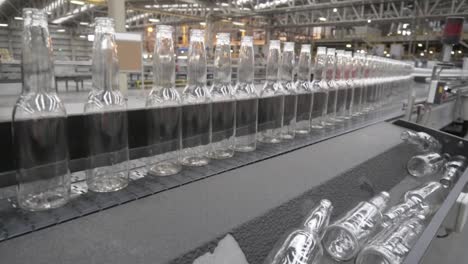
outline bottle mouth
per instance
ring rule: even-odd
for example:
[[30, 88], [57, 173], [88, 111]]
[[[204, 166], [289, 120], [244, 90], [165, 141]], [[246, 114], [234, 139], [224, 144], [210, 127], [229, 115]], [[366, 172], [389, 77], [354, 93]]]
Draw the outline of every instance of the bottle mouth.
[[191, 29], [190, 34], [190, 41], [204, 41], [204, 39], [205, 31], [200, 29]]
[[95, 21], [95, 32], [106, 33], [113, 33], [115, 32], [114, 25], [114, 20], [113, 18], [105, 17], [96, 17], [94, 21]]
[[47, 14], [44, 10], [40, 9], [32, 8], [24, 8], [22, 11], [23, 15], [24, 25], [30, 25], [47, 26]]
[[326, 231], [324, 236], [322, 240], [323, 245], [328, 254], [337, 260], [342, 261], [346, 261], [351, 259], [358, 253], [359, 249], [359, 242], [356, 238], [352, 232], [341, 226], [330, 226]]
[[301, 47], [301, 53], [310, 53], [311, 47], [311, 45], [309, 44], [302, 44]]
[[318, 46], [320, 47], [317, 47], [317, 54], [326, 54], [327, 48], [322, 46]]
[[230, 33], [217, 33], [216, 36], [217, 45], [229, 45], [230, 43]]
[[386, 249], [382, 247], [378, 248], [375, 246], [371, 245], [363, 249], [361, 253], [358, 256], [356, 260], [356, 264], [372, 263], [373, 264], [395, 264], [391, 255]]
[[280, 41], [278, 40], [270, 40], [269, 47], [269, 49], [280, 49]]
[[285, 42], [284, 47], [284, 51], [294, 51], [294, 47], [295, 43], [293, 42]]
[[247, 45], [252, 46], [253, 44], [253, 37], [251, 36], [243, 36], [241, 39], [241, 45]]
[[172, 33], [174, 31], [174, 27], [169, 25], [157, 25], [156, 27], [156, 31], [159, 32], [163, 32]]

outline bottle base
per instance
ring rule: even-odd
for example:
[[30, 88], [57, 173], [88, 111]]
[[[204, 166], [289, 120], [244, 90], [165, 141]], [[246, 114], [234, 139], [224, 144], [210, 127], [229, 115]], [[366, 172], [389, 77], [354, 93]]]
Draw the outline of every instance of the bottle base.
[[284, 133], [286, 134], [281, 134], [281, 138], [285, 140], [291, 140], [295, 138], [295, 134], [293, 133]]
[[252, 145], [236, 145], [234, 148], [235, 151], [240, 152], [251, 152], [256, 150], [256, 145], [254, 144], [250, 144]]
[[209, 164], [210, 160], [209, 158], [201, 156], [200, 157], [194, 156], [190, 156], [182, 158], [181, 157], [180, 161], [182, 165], [187, 166], [197, 167], [204, 166], [208, 164]]
[[261, 137], [259, 140], [259, 142], [263, 143], [272, 144], [277, 144], [282, 142], [282, 139], [278, 137]]
[[163, 162], [151, 165], [150, 166], [148, 170], [148, 174], [150, 175], [157, 176], [168, 176], [173, 175], [178, 173], [182, 170], [182, 166], [176, 162], [172, 162], [168, 161], [167, 162]]
[[43, 193], [34, 195], [30, 195], [21, 199], [19, 199], [18, 203], [19, 207], [25, 210], [30, 211], [41, 211], [58, 208], [66, 204], [69, 200], [69, 193], [65, 194], [54, 193], [50, 192]]
[[303, 128], [305, 129], [299, 129], [295, 130], [295, 133], [299, 135], [306, 135], [310, 133], [310, 129]]
[[[87, 179], [88, 190], [90, 190], [94, 192], [111, 192], [118, 191], [127, 187], [129, 182], [128, 178], [128, 174], [127, 172], [127, 177], [123, 176], [116, 176], [115, 174], [111, 175], [106, 175], [97, 177], [91, 180]], [[118, 174], [122, 174], [124, 173], [120, 173]]]
[[233, 151], [230, 147], [229, 149], [222, 149], [210, 152], [209, 156], [213, 159], [225, 159], [230, 158], [234, 156], [234, 149]]

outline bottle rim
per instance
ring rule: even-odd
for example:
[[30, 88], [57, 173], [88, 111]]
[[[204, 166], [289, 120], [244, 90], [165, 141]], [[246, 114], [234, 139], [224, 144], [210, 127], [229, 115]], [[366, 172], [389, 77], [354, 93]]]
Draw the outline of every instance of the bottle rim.
[[318, 48], [317, 46], [317, 54], [326, 54], [327, 48], [323, 46], [319, 46]]
[[22, 11], [22, 15], [24, 22], [25, 25], [28, 24], [32, 23], [32, 21], [43, 22], [47, 24], [47, 19], [48, 15], [45, 11], [45, 10], [34, 8], [23, 8]]
[[174, 27], [170, 25], [157, 25], [156, 28], [156, 33], [161, 32], [168, 32], [172, 33], [174, 31]]
[[95, 21], [95, 26], [110, 25], [114, 26], [114, 22], [115, 23], [113, 18], [107, 17], [97, 17], [93, 20]]
[[205, 30], [201, 29], [191, 29], [190, 32], [190, 42], [195, 41], [204, 41]]
[[230, 33], [222, 32], [216, 34], [216, 44], [219, 45], [223, 45], [230, 44]]

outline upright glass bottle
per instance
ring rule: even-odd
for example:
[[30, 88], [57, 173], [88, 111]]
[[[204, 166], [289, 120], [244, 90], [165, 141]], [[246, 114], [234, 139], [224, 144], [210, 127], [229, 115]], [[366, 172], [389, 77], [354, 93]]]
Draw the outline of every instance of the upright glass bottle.
[[345, 59], [344, 64], [345, 62], [344, 78], [347, 88], [347, 93], [345, 107], [345, 114], [344, 118], [349, 120], [352, 116], [353, 112], [352, 103], [354, 99], [354, 84], [355, 84], [353, 79], [352, 72], [354, 71], [353, 66], [352, 52], [350, 51], [346, 51], [345, 54]]
[[381, 192], [381, 193], [369, 200], [360, 203], [345, 215], [327, 228], [323, 241], [323, 246], [330, 256], [339, 261], [344, 261], [352, 259], [360, 250], [366, 241], [370, 238], [377, 232], [382, 220], [382, 214], [388, 206], [390, 195], [386, 192]]
[[325, 114], [324, 112], [325, 118], [325, 125], [328, 126], [334, 125], [336, 115], [337, 89], [337, 85], [335, 80], [336, 68], [336, 50], [333, 48], [327, 48], [327, 60], [325, 73], [326, 85], [328, 93], [327, 100], [327, 106]]
[[363, 87], [364, 83], [363, 78], [363, 69], [364, 67], [363, 54], [358, 53], [354, 53], [353, 57], [353, 61], [352, 65], [353, 65], [351, 73], [351, 78], [353, 79], [354, 87], [354, 91], [353, 98], [352, 107], [353, 117], [357, 117], [362, 115], [362, 103]]
[[324, 128], [324, 120], [327, 107], [328, 98], [328, 92], [326, 82], [326, 70], [327, 60], [326, 47], [318, 47], [315, 59], [313, 79], [311, 86], [312, 86], [313, 98], [312, 106], [311, 125], [311, 129], [315, 131]]
[[282, 134], [284, 105], [284, 92], [278, 81], [278, 72], [280, 60], [280, 44], [279, 40], [270, 40], [266, 69], [266, 80], [260, 93], [258, 119], [259, 141], [266, 143], [278, 143], [282, 141], [281, 132]]
[[88, 133], [89, 165], [87, 172], [87, 179], [88, 189], [97, 192], [108, 192], [120, 190], [128, 185], [129, 179], [129, 157], [127, 124], [126, 101], [123, 95], [119, 89], [118, 76], [118, 65], [117, 48], [115, 40], [114, 20], [106, 17], [99, 17], [95, 19], [95, 34], [93, 47], [92, 68], [92, 90], [88, 96], [88, 100], [84, 108], [86, 114], [86, 128]]
[[252, 151], [256, 150], [258, 113], [258, 100], [259, 102], [257, 91], [254, 85], [254, 61], [253, 36], [243, 36], [241, 40], [240, 52], [239, 53], [237, 73], [237, 81], [234, 92], [236, 100], [236, 121], [235, 144], [235, 151], [246, 152]]
[[323, 199], [320, 204], [313, 209], [301, 227], [291, 231], [283, 238], [276, 245], [264, 261], [264, 264], [319, 264], [322, 256], [323, 256], [323, 249], [321, 243], [323, 232], [329, 222], [333, 207], [329, 200]]
[[12, 115], [12, 127], [14, 152], [17, 166], [17, 196], [19, 206], [24, 209], [34, 211], [56, 208], [62, 206], [69, 200], [70, 190], [70, 176], [68, 165], [69, 161], [66, 126], [66, 109], [54, 89], [54, 74], [51, 41], [48, 30], [47, 15], [43, 10], [27, 8], [23, 11], [22, 58], [22, 92], [14, 107]]
[[297, 97], [296, 88], [294, 80], [295, 55], [294, 48], [294, 42], [285, 42], [283, 50], [281, 57], [279, 73], [279, 78], [281, 86], [284, 91], [284, 102], [283, 123], [283, 127], [282, 138], [287, 139], [293, 139], [295, 136], [296, 125], [297, 107]]
[[153, 70], [154, 82], [153, 87], [146, 99], [147, 115], [149, 156], [147, 160], [148, 173], [157, 176], [164, 176], [176, 174], [182, 169], [179, 163], [181, 142], [181, 121], [180, 96], [175, 87], [175, 62], [173, 38], [173, 26], [159, 25], [156, 28], [156, 35], [153, 59]]
[[210, 120], [211, 120], [211, 108], [209, 91], [206, 86], [206, 78], [207, 72], [205, 46], [204, 43], [204, 30], [192, 29], [190, 32], [190, 44], [188, 53], [187, 72], [187, 84], [182, 93], [182, 139], [181, 164], [188, 166], [202, 166], [207, 164], [211, 161], [208, 156], [210, 152], [211, 135], [212, 131]]
[[337, 63], [335, 76], [336, 82], [337, 93], [336, 108], [335, 121], [344, 121], [346, 114], [346, 103], [348, 94], [347, 93], [347, 84], [344, 76], [346, 68], [346, 59], [344, 50], [336, 50], [336, 59]]
[[234, 155], [235, 121], [235, 98], [233, 94], [233, 90], [231, 84], [231, 58], [230, 37], [230, 33], [218, 33], [216, 36], [216, 45], [214, 63], [214, 76], [213, 83], [210, 90], [211, 100], [211, 115], [212, 137], [210, 157], [216, 159], [223, 159], [232, 157]]
[[301, 50], [297, 67], [297, 80], [295, 85], [297, 94], [297, 106], [296, 129], [296, 134], [309, 134], [311, 129], [310, 122], [311, 121], [312, 107], [313, 96], [311, 83], [310, 81], [311, 45], [307, 44], [301, 45]]

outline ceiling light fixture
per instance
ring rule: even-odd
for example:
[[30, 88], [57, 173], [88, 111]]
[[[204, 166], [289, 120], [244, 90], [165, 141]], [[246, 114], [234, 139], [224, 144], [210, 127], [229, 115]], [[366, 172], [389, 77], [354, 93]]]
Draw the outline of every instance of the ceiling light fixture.
[[72, 0], [70, 2], [71, 4], [80, 5], [85, 5], [85, 2], [84, 1]]
[[324, 17], [319, 17], [319, 20], [322, 21], [326, 21], [328, 20]]
[[151, 22], [155, 23], [160, 22], [160, 20], [155, 18], [151, 18], [150, 17], [149, 22]]
[[0, 23], [0, 27], [8, 27], [8, 24], [4, 23]]
[[241, 26], [245, 26], [245, 23], [233, 21], [232, 24], [234, 25]]
[[57, 32], [65, 32], [67, 30], [63, 29], [58, 29]]
[[79, 24], [84, 26], [88, 26], [90, 24], [87, 22], [80, 22]]
[[337, 13], [336, 12], [338, 11], [337, 8], [333, 8], [333, 12]]
[[15, 20], [23, 20], [23, 18], [21, 17], [14, 17]]

